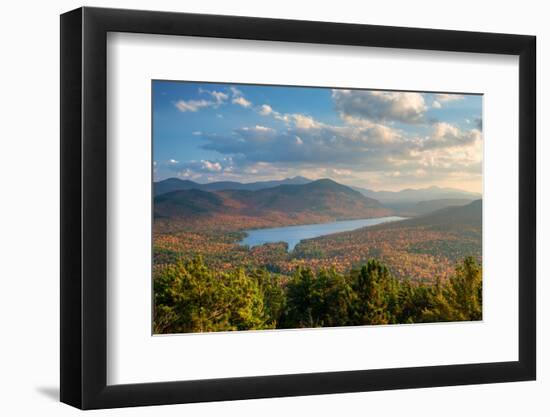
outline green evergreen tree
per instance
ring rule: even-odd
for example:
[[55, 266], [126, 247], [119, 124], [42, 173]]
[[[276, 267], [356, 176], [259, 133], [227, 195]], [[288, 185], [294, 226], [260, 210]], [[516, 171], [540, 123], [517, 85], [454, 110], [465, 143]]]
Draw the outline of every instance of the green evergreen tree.
[[218, 272], [207, 267], [200, 256], [189, 261], [177, 260], [156, 269], [154, 275], [154, 311], [153, 324], [155, 333], [205, 332], [255, 329], [321, 327], [333, 326], [480, 320], [482, 316], [482, 269], [474, 258], [467, 258], [457, 266], [455, 274], [446, 282], [436, 279], [434, 284], [413, 283], [408, 280], [400, 281], [393, 277], [388, 268], [377, 260], [372, 259], [359, 269], [346, 274], [340, 274], [334, 269], [321, 269], [315, 274], [310, 268], [298, 267], [291, 278], [271, 273], [265, 269], [258, 269], [248, 273], [242, 268], [224, 272]]
[[284, 315], [286, 307], [286, 297], [284, 289], [281, 283], [281, 278], [275, 274], [270, 274], [265, 268], [254, 271], [251, 275], [252, 278], [256, 280], [263, 295], [263, 308], [266, 326], [273, 328], [279, 327]]
[[313, 310], [314, 304], [313, 297], [313, 293], [315, 277], [310, 268], [297, 268], [292, 278], [288, 283], [286, 288], [287, 304], [287, 310], [284, 325], [285, 328], [294, 328], [315, 327], [315, 323], [313, 315]]
[[230, 273], [214, 273], [205, 266], [201, 256], [190, 261], [186, 262], [179, 260], [174, 264], [166, 266], [156, 274], [154, 284], [155, 299], [154, 326], [155, 331], [167, 333], [222, 331], [264, 328], [263, 300], [261, 292], [255, 280], [248, 279], [242, 270], [237, 270]]
[[318, 273], [313, 286], [312, 303], [312, 312], [316, 326], [324, 327], [333, 326], [341, 326], [348, 325], [354, 293], [351, 287], [346, 280], [344, 276], [338, 273], [333, 269], [327, 270], [322, 268]]
[[481, 267], [473, 257], [466, 257], [462, 264], [457, 265], [454, 276], [449, 279], [449, 282], [442, 286], [439, 280], [436, 284], [433, 299], [433, 305], [431, 309], [425, 309], [422, 320], [434, 322], [439, 321], [469, 321], [482, 319], [482, 272]]
[[394, 314], [398, 303], [398, 285], [395, 279], [391, 275], [387, 267], [375, 259], [372, 259], [358, 271], [352, 273], [353, 286], [356, 296], [354, 304], [353, 323], [359, 325], [365, 325], [394, 323], [396, 319]]

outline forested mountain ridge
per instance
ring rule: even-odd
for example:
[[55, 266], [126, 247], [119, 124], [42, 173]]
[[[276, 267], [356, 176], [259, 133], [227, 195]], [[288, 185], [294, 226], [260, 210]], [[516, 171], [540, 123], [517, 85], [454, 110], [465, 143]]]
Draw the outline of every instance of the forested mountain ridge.
[[[334, 265], [344, 270], [348, 269], [356, 263], [371, 258], [376, 258], [386, 263], [397, 277], [415, 277], [421, 280], [428, 280], [438, 276], [445, 277], [451, 272], [455, 264], [469, 255], [480, 261], [482, 257], [482, 200], [477, 200], [464, 206], [444, 208], [422, 216], [378, 225], [301, 241], [294, 250], [294, 256], [303, 259], [317, 257], [321, 259], [317, 264], [327, 268]], [[348, 253], [355, 253], [356, 257], [350, 257]]]
[[435, 186], [416, 189], [405, 189], [398, 191], [373, 191], [368, 189], [357, 187], [353, 187], [364, 195], [376, 199], [388, 207], [397, 208], [406, 205], [415, 204], [422, 201], [446, 199], [468, 199], [472, 200], [481, 198], [481, 194], [452, 188], [446, 188]]
[[385, 209], [377, 200], [363, 196], [357, 191], [328, 179], [323, 179], [304, 184], [291, 185], [285, 184], [253, 191], [247, 190], [226, 190], [210, 192], [198, 189], [181, 190], [164, 193], [155, 197], [154, 206], [155, 218], [208, 216], [217, 214], [258, 217], [269, 216], [276, 212], [291, 216], [295, 214], [306, 215], [324, 216], [328, 219], [353, 219], [387, 215], [391, 214], [390, 210]]
[[406, 216], [407, 210], [411, 215], [406, 217], [424, 215], [447, 207], [460, 206], [464, 206], [474, 201], [474, 199], [468, 198], [448, 198], [444, 199], [437, 199], [431, 200], [421, 201], [409, 207], [405, 208], [405, 212], [401, 215]]
[[450, 206], [416, 217], [392, 223], [376, 226], [372, 229], [380, 228], [379, 229], [415, 227], [421, 226], [433, 229], [443, 229], [447, 230], [458, 229], [463, 229], [467, 226], [481, 230], [482, 222], [482, 200], [480, 199], [462, 206]]
[[300, 176], [280, 180], [260, 181], [248, 183], [243, 183], [232, 181], [221, 181], [204, 184], [199, 183], [189, 180], [184, 180], [177, 178], [170, 178], [160, 181], [154, 183], [154, 194], [155, 196], [174, 191], [196, 189], [206, 191], [237, 190], [248, 190], [253, 191], [262, 189], [275, 187], [281, 185], [295, 185], [306, 184], [313, 181]]

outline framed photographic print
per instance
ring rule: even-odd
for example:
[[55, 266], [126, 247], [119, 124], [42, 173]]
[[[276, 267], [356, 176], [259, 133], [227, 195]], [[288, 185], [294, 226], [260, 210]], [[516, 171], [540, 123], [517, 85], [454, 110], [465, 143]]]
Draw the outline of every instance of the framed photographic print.
[[530, 36], [144, 11], [83, 8], [61, 15], [61, 401], [85, 409], [533, 380], [536, 374], [535, 38]]

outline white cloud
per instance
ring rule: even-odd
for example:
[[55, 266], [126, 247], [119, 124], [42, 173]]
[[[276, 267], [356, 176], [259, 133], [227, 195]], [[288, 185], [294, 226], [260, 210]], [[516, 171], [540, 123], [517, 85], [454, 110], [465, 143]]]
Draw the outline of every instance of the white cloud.
[[441, 103], [449, 102], [462, 100], [465, 98], [464, 95], [458, 94], [438, 93], [439, 94], [434, 94], [434, 99]]
[[239, 105], [245, 108], [246, 108], [250, 107], [252, 103], [243, 97], [242, 96], [238, 96], [240, 97], [233, 98], [232, 103]]
[[218, 172], [222, 170], [222, 167], [220, 163], [218, 162], [212, 162], [207, 160], [203, 160], [201, 161], [203, 169], [207, 170], [208, 171]]
[[205, 100], [190, 100], [186, 101], [184, 100], [180, 100], [175, 103], [175, 106], [182, 112], [186, 112], [188, 111], [193, 112], [197, 112], [199, 109], [211, 106], [213, 103], [209, 101]]
[[[216, 151], [232, 159], [230, 165], [221, 163], [223, 175], [231, 174], [233, 179], [238, 180], [253, 174], [271, 178], [283, 175], [304, 175], [310, 178], [330, 177], [356, 183], [362, 178], [375, 178], [382, 183], [392, 178], [405, 184], [411, 178], [428, 183], [441, 183], [450, 178], [457, 182], [457, 174], [468, 180], [481, 176], [482, 136], [478, 129], [465, 130], [448, 123], [436, 123], [428, 136], [424, 137], [402, 131], [386, 125], [359, 118], [343, 115], [344, 125], [340, 126], [323, 124], [308, 116], [296, 122], [294, 115], [287, 115], [293, 122], [280, 130], [259, 125], [237, 129], [231, 135], [204, 135], [204, 149]], [[205, 172], [205, 168], [201, 166], [201, 172]]]
[[[240, 181], [253, 175], [258, 179], [279, 178], [295, 175], [302, 175], [312, 178], [330, 177], [359, 185], [366, 179], [373, 184], [405, 184], [420, 181], [443, 184], [447, 181], [478, 181], [481, 175], [482, 139], [480, 122], [472, 114], [470, 127], [479, 127], [475, 129], [463, 129], [453, 124], [441, 122], [429, 124], [426, 115], [429, 106], [439, 108], [451, 101], [461, 100], [460, 95], [444, 95], [377, 91], [333, 90], [332, 95], [334, 105], [341, 118], [341, 124], [329, 124], [321, 122], [310, 115], [298, 113], [281, 113], [268, 104], [255, 106], [243, 96], [241, 91], [230, 87], [226, 94], [214, 96], [211, 92], [202, 91], [212, 97], [208, 105], [185, 102], [187, 107], [216, 106], [231, 97], [231, 102], [253, 110], [258, 116], [270, 117], [272, 128], [260, 124], [239, 128], [225, 134], [209, 134], [197, 131], [192, 133], [203, 140], [202, 148], [225, 156], [218, 160], [202, 160], [163, 165], [168, 169], [194, 179], [231, 179]], [[408, 128], [400, 123], [417, 125]]]
[[337, 176], [346, 177], [351, 176], [352, 173], [353, 172], [347, 169], [332, 169], [332, 172]]
[[409, 92], [368, 91], [362, 90], [333, 90], [332, 95], [333, 101], [337, 110], [344, 115], [368, 119], [374, 121], [397, 121], [405, 123], [415, 123], [422, 122], [427, 108], [422, 94]]
[[279, 112], [274, 110], [270, 105], [264, 104], [263, 104], [258, 111], [260, 115], [265, 116], [271, 116], [277, 120], [282, 121], [286, 123], [290, 122], [291, 118], [292, 115], [287, 114], [283, 114]]
[[202, 160], [193, 160], [181, 162], [174, 160], [169, 160], [165, 166], [170, 172], [176, 172], [180, 176], [193, 178], [197, 178], [197, 175], [213, 173], [221, 173], [224, 169], [223, 161], [230, 165], [230, 159], [225, 159], [222, 161], [213, 161], [204, 159]]
[[218, 105], [223, 103], [224, 101], [228, 99], [228, 98], [227, 94], [223, 93], [224, 92], [211, 91], [209, 92], [208, 92], [215, 100]]
[[400, 132], [394, 129], [374, 123], [368, 126], [332, 126], [323, 124], [308, 116], [294, 114], [289, 116], [294, 121], [291, 125], [279, 131], [268, 127], [257, 125], [253, 127], [245, 127], [235, 130], [232, 135], [207, 135], [203, 137], [206, 143], [202, 146], [206, 149], [216, 151], [226, 155], [241, 155], [243, 159], [249, 162], [261, 162], [328, 163], [332, 162], [343, 163], [353, 163], [362, 162], [392, 153], [404, 153], [410, 145], [403, 138]]
[[464, 95], [459, 94], [437, 93], [433, 95], [432, 108], [438, 109], [442, 108], [444, 104], [451, 102], [462, 100], [465, 98]]
[[433, 133], [432, 137], [437, 140], [440, 140], [446, 137], [450, 137], [454, 138], [459, 135], [460, 131], [457, 127], [445, 122], [440, 122], [433, 125]]
[[251, 101], [247, 100], [244, 96], [241, 90], [233, 86], [232, 85], [229, 89], [231, 93], [232, 97], [232, 103], [247, 108], [251, 107], [252, 105]]
[[296, 127], [300, 129], [308, 129], [318, 127], [321, 125], [317, 122], [311, 117], [300, 114], [293, 114], [292, 117]]
[[262, 131], [273, 131], [273, 129], [271, 129], [271, 128], [259, 125], [256, 125], [255, 128], [255, 130]]
[[282, 114], [278, 112], [273, 112], [273, 117], [276, 119], [284, 122], [287, 123], [290, 121], [290, 116], [287, 114]]
[[222, 92], [206, 90], [201, 88], [199, 90], [199, 94], [205, 94], [209, 95], [213, 99], [209, 100], [202, 99], [198, 100], [178, 100], [175, 104], [176, 108], [182, 112], [196, 112], [201, 109], [211, 107], [216, 108], [223, 104], [228, 98], [228, 95]]
[[475, 142], [481, 142], [481, 132], [477, 129], [473, 129], [466, 131], [464, 131], [451, 124], [443, 122], [438, 122], [433, 125], [431, 136], [423, 142], [423, 146], [425, 149], [434, 148], [452, 148], [468, 146]]
[[240, 129], [243, 131], [248, 131], [265, 132], [269, 132], [269, 131], [273, 132], [274, 130], [274, 129], [260, 125], [257, 125], [253, 127], [244, 127]]
[[242, 96], [243, 94], [239, 89], [233, 86], [231, 86], [230, 89], [231, 92], [234, 97]]
[[265, 116], [269, 115], [273, 113], [273, 110], [271, 106], [266, 104], [263, 104], [260, 108], [259, 113], [264, 116]]
[[210, 95], [214, 100], [214, 105], [218, 106], [220, 105], [228, 99], [228, 95], [222, 92], [217, 91], [213, 90], [208, 90], [200, 88], [199, 89], [199, 93], [204, 94]]
[[258, 111], [259, 114], [263, 116], [271, 116], [277, 120], [281, 121], [285, 123], [293, 123], [296, 128], [301, 129], [308, 129], [316, 127], [320, 127], [322, 124], [310, 116], [298, 113], [290, 114], [289, 113], [283, 114], [279, 112], [274, 110], [270, 105], [263, 104]]
[[366, 119], [357, 118], [343, 114], [341, 114], [341, 118], [347, 125], [354, 126], [358, 128], [366, 129], [370, 129], [379, 139], [383, 143], [389, 144], [393, 142], [402, 135], [400, 132], [393, 128], [379, 123], [376, 123]]

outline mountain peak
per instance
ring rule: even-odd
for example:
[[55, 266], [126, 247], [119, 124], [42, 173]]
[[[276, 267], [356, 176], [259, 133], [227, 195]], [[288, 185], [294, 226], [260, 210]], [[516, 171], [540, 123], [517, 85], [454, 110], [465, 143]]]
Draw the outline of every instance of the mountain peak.
[[189, 189], [160, 194], [155, 197], [155, 217], [185, 217], [202, 216], [223, 213], [228, 216], [276, 217], [281, 216], [300, 217], [309, 222], [324, 221], [335, 219], [350, 219], [365, 218], [389, 214], [389, 210], [384, 208], [377, 200], [369, 198], [350, 188], [327, 178], [323, 178], [306, 184], [285, 184], [258, 189], [225, 189], [221, 190]]
[[179, 178], [175, 177], [171, 177], [157, 182], [160, 183], [171, 183], [188, 182], [192, 182], [188, 180], [183, 180]]
[[337, 182], [331, 179], [327, 178], [324, 178], [316, 180], [303, 185], [309, 185], [311, 188], [333, 190], [345, 190], [356, 193], [356, 191], [351, 188]]
[[322, 179], [318, 179], [312, 182], [312, 184], [325, 184], [338, 185], [342, 185], [333, 180], [328, 178], [320, 178]]

